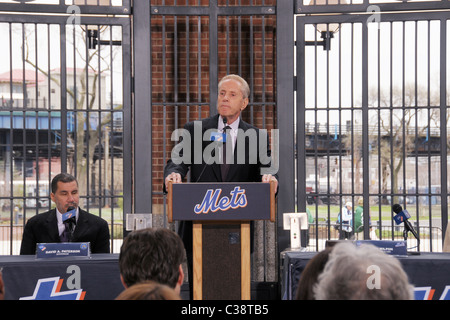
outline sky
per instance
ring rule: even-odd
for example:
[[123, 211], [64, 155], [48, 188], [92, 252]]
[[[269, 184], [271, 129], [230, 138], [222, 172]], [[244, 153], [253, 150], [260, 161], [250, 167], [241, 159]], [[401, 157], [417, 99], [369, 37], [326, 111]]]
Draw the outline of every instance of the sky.
[[[417, 79], [418, 95], [426, 95], [428, 91], [428, 81], [430, 85], [430, 93], [435, 100], [439, 101], [440, 69], [440, 21], [432, 21], [429, 25], [427, 21], [412, 22], [380, 22], [380, 38], [378, 42], [378, 24], [372, 23], [368, 25], [369, 46], [368, 55], [369, 91], [378, 88], [378, 80], [380, 85], [379, 89], [382, 96], [389, 97], [392, 85], [395, 95], [401, 96], [401, 90], [404, 81], [406, 86], [415, 84]], [[338, 108], [361, 107], [362, 95], [362, 28], [367, 26], [361, 23], [349, 24], [342, 24], [340, 30], [334, 34], [330, 51], [324, 51], [321, 46], [315, 50], [314, 46], [305, 46], [306, 61], [305, 68], [305, 101], [306, 107], [325, 107]], [[306, 41], [313, 41], [315, 30], [313, 25], [306, 25], [305, 36]], [[394, 106], [400, 106], [401, 98]], [[428, 39], [430, 43], [430, 50], [428, 50]]]

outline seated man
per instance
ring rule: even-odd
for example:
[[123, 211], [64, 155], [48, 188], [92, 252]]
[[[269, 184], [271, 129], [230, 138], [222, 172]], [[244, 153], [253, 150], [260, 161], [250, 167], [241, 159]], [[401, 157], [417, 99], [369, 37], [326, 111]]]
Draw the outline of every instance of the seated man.
[[51, 184], [51, 199], [56, 204], [56, 208], [50, 210], [32, 217], [28, 220], [24, 230], [20, 253], [22, 255], [31, 255], [36, 253], [36, 243], [46, 243], [65, 242], [65, 239], [61, 239], [65, 230], [65, 225], [62, 220], [62, 214], [66, 213], [69, 207], [76, 207], [76, 223], [73, 231], [72, 242], [90, 242], [90, 248], [92, 253], [110, 253], [110, 236], [108, 224], [104, 219], [89, 213], [78, 207], [79, 200], [78, 187], [78, 183], [74, 176], [66, 173], [61, 173], [54, 177]]

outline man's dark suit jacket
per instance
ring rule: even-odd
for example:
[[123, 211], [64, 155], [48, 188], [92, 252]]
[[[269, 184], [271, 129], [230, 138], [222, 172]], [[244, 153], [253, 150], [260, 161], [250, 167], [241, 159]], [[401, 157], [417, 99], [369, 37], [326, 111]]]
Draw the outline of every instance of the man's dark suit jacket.
[[[230, 165], [229, 171], [225, 180], [223, 180], [221, 175], [220, 164], [215, 163], [210, 165], [205, 165], [205, 160], [202, 153], [202, 164], [194, 164], [194, 143], [200, 143], [194, 140], [194, 122], [189, 122], [183, 127], [190, 132], [192, 146], [191, 147], [191, 164], [176, 164], [171, 160], [168, 161], [164, 171], [164, 179], [172, 172], [180, 173], [181, 177], [184, 178], [190, 168], [190, 182], [261, 182], [262, 176], [260, 169], [263, 167], [270, 167], [270, 164], [262, 165], [258, 155], [256, 163], [250, 165], [249, 161], [250, 139], [246, 136], [245, 143], [245, 163], [241, 164], [237, 163], [237, 154], [236, 149], [238, 142], [236, 144], [234, 155], [234, 163]], [[179, 225], [179, 234], [183, 240], [188, 258], [192, 253], [192, 221], [181, 221]], [[204, 132], [209, 129], [218, 129], [219, 114], [202, 120], [202, 140]], [[248, 130], [255, 130], [257, 139], [256, 145], [252, 145], [253, 150], [257, 150], [259, 156], [259, 129], [245, 122], [240, 118], [239, 126], [244, 132]], [[211, 143], [211, 141], [202, 141], [202, 151]], [[267, 139], [267, 156], [270, 157], [270, 151], [269, 142]], [[162, 190], [166, 191], [164, 185]]]
[[[24, 230], [20, 253], [22, 255], [34, 255], [36, 251], [36, 243], [53, 243], [60, 242], [56, 213], [56, 209], [51, 210], [34, 216], [28, 220]], [[79, 214], [73, 237], [73, 242], [90, 242], [91, 253], [110, 253], [110, 237], [109, 228], [107, 222], [103, 219], [87, 212], [79, 208]]]
[[[191, 164], [175, 164], [170, 158], [164, 170], [164, 178], [172, 172], [180, 173], [183, 179], [190, 168], [191, 182], [260, 182], [262, 175], [260, 171], [261, 167], [269, 167], [271, 164], [262, 165], [258, 155], [256, 164], [249, 164], [249, 150], [257, 150], [259, 156], [259, 129], [247, 123], [240, 119], [239, 128], [245, 132], [248, 130], [255, 130], [257, 140], [256, 145], [250, 147], [250, 139], [246, 136], [245, 143], [245, 161], [243, 164], [237, 163], [237, 152], [234, 152], [234, 163], [231, 164], [226, 179], [223, 179], [221, 175], [220, 164], [216, 163], [209, 165], [205, 165], [205, 160], [202, 153], [202, 163], [198, 164], [194, 163], [194, 143], [202, 143], [202, 152], [213, 141], [194, 141], [194, 122], [187, 123], [184, 128], [191, 134]], [[219, 114], [201, 121], [201, 129], [202, 127], [201, 139], [203, 136], [204, 132], [210, 129], [217, 129]], [[267, 156], [270, 156], [270, 150], [269, 141], [267, 141]], [[236, 141], [235, 151], [238, 144]]]

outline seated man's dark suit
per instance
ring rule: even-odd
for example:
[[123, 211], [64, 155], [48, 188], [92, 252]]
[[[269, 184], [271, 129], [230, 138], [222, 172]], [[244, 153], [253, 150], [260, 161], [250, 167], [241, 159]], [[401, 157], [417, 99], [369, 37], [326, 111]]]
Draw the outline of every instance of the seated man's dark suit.
[[[56, 213], [56, 209], [51, 210], [34, 216], [28, 220], [24, 230], [20, 253], [22, 255], [32, 255], [36, 253], [36, 243], [53, 243], [60, 242]], [[91, 253], [110, 253], [110, 236], [108, 224], [104, 219], [89, 213], [79, 208], [78, 220], [74, 232], [72, 242], [90, 242]]]

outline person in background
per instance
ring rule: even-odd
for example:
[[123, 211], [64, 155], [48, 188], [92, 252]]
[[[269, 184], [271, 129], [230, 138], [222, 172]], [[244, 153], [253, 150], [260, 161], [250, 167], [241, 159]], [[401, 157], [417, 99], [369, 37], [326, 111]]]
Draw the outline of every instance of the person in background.
[[355, 210], [354, 225], [355, 234], [363, 231], [363, 200], [361, 197], [358, 201], [358, 205]]
[[[354, 224], [355, 224], [354, 228], [354, 232], [356, 233], [360, 233], [364, 231], [364, 219], [363, 202], [363, 198], [358, 199], [358, 205], [356, 209], [355, 210]], [[371, 223], [370, 212], [369, 213], [369, 231], [371, 239], [377, 239], [377, 238], [372, 229]]]
[[[351, 239], [353, 235], [352, 222], [353, 222], [352, 203], [348, 201], [342, 209], [339, 218], [338, 217], [339, 238], [340, 240], [347, 239]], [[340, 219], [342, 219], [342, 224], [340, 220]]]
[[307, 217], [308, 223], [308, 228], [306, 238], [306, 244], [309, 245], [310, 235], [310, 224], [311, 226], [314, 222], [314, 218], [311, 212], [307, 206], [306, 208]]

